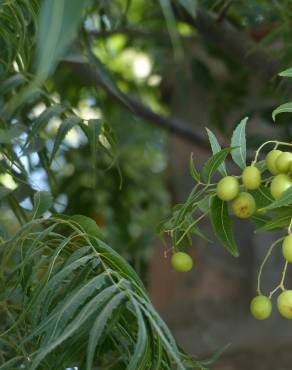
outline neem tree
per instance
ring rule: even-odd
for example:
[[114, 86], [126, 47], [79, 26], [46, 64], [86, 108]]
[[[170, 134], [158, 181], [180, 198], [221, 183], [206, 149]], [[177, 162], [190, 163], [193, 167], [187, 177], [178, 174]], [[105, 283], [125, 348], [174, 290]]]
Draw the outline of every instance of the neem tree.
[[[83, 134], [87, 151], [86, 160], [90, 173], [90, 185], [94, 187], [99, 168], [98, 161], [103, 155], [107, 158], [106, 165], [115, 166], [115, 139], [111, 128], [99, 119], [83, 119], [69, 102], [55, 96], [47, 90], [46, 82], [67, 50], [83, 18], [88, 14], [88, 23], [93, 18], [100, 19], [98, 9], [102, 14], [103, 0], [96, 3], [78, 0], [54, 0], [36, 1], [4, 1], [0, 10], [0, 47], [1, 51], [0, 68], [1, 77], [0, 92], [0, 179], [7, 178], [13, 186], [9, 187], [2, 183], [0, 190], [1, 204], [6, 213], [7, 225], [1, 225], [0, 250], [0, 370], [27, 369], [57, 369], [74, 368], [90, 370], [95, 369], [205, 369], [213, 360], [198, 361], [179, 348], [172, 334], [151, 303], [140, 278], [124, 258], [105, 242], [101, 231], [94, 220], [83, 215], [63, 215], [58, 212], [58, 188], [55, 174], [63, 170], [62, 160], [68, 152], [61, 147], [69, 131], [77, 127]], [[129, 104], [105, 72], [103, 66], [94, 54], [85, 26], [81, 31], [80, 44], [75, 45], [78, 53], [62, 61], [82, 66], [84, 62], [110, 87], [112, 94]], [[45, 191], [30, 178], [33, 171], [40, 171], [46, 174], [49, 191]], [[57, 130], [52, 133], [47, 126], [56, 117], [59, 123]], [[74, 186], [74, 175], [70, 183]]]
[[[273, 140], [263, 143], [256, 151], [250, 165], [247, 165], [246, 152], [246, 124], [248, 119], [244, 118], [235, 129], [232, 136], [230, 147], [222, 149], [214, 134], [208, 128], [207, 131], [213, 155], [204, 165], [201, 174], [196, 170], [192, 156], [190, 162], [190, 172], [196, 183], [186, 202], [175, 207], [172, 217], [163, 224], [162, 230], [170, 235], [173, 243], [171, 263], [175, 271], [184, 272], [191, 270], [193, 263], [192, 259], [187, 253], [180, 251], [181, 245], [184, 249], [186, 244], [191, 242], [193, 234], [209, 240], [198, 225], [200, 221], [209, 216], [215, 236], [234, 257], [240, 256], [232, 230], [231, 215], [243, 219], [248, 219], [255, 224], [257, 232], [283, 230], [283, 236], [271, 244], [259, 269], [257, 283], [257, 295], [253, 299], [250, 307], [252, 315], [259, 320], [267, 319], [272, 311], [271, 297], [280, 291], [277, 301], [277, 307], [281, 315], [288, 319], [292, 319], [292, 290], [288, 290], [284, 285], [287, 268], [292, 261], [292, 143]], [[279, 283], [276, 287], [271, 287], [269, 294], [264, 294], [261, 288], [261, 278], [266, 264], [274, 249], [277, 245], [282, 245], [282, 251], [284, 264], [282, 276]], [[240, 175], [228, 175], [225, 160], [230, 153], [234, 163], [242, 170]], [[274, 110], [272, 114], [273, 120], [279, 113], [291, 112], [292, 103], [286, 103]], [[212, 183], [212, 179], [217, 171], [223, 176], [218, 183]], [[279, 75], [287, 78], [292, 76], [292, 70], [288, 69]], [[259, 160], [264, 152], [266, 154], [264, 159]], [[266, 148], [273, 148], [267, 153]]]
[[[0, 128], [0, 172], [13, 183], [13, 188], [0, 187], [0, 198], [9, 219], [7, 228], [1, 228], [0, 251], [0, 370], [41, 369], [47, 370], [71, 368], [86, 369], [205, 369], [212, 361], [198, 361], [181, 350], [167, 327], [151, 304], [140, 278], [122, 256], [104, 242], [102, 232], [93, 220], [81, 215], [67, 216], [58, 213], [56, 173], [62, 169], [57, 163], [64, 151], [62, 145], [69, 131], [77, 127], [83, 132], [88, 150], [87, 159], [93, 185], [98, 173], [98, 156], [106, 156], [107, 164], [115, 164], [115, 139], [111, 128], [99, 119], [83, 119], [73, 105], [53, 94], [46, 82], [60, 61], [78, 70], [90, 67], [90, 77], [121, 104], [131, 111], [141, 113], [141, 106], [120, 91], [109, 76], [96, 54], [92, 37], [96, 30], [90, 28], [98, 18], [101, 23], [101, 34], [105, 25], [104, 8], [115, 14], [116, 8], [109, 1], [61, 0], [16, 0], [6, 0], [1, 3], [0, 22], [0, 71], [1, 75], [0, 96], [1, 111]], [[216, 235], [233, 255], [239, 254], [232, 236], [227, 200], [231, 201], [234, 212], [242, 217], [252, 214], [251, 218], [261, 231], [288, 228], [291, 233], [291, 193], [289, 189], [280, 195], [290, 183], [287, 154], [274, 158], [279, 152], [270, 154], [267, 166], [275, 178], [264, 178], [264, 163], [256, 161], [245, 170], [244, 120], [235, 132], [230, 148], [221, 150], [213, 134], [209, 132], [214, 155], [206, 164], [203, 170], [202, 181], [191, 160], [191, 173], [198, 183], [186, 204], [177, 208], [168, 226], [174, 239], [175, 250], [193, 232], [205, 237], [197, 226], [199, 220], [210, 214]], [[237, 177], [227, 177], [223, 161], [229, 153], [244, 171], [243, 180], [247, 192], [238, 195], [240, 187]], [[184, 271], [191, 269], [192, 262], [189, 256], [182, 252], [174, 254], [173, 265], [177, 270]], [[30, 175], [35, 169], [46, 173], [50, 191], [38, 190], [39, 184], [32, 183]], [[266, 298], [262, 297], [253, 304], [253, 311], [258, 318], [267, 317], [270, 309]], [[64, 57], [85, 15], [89, 15], [70, 56]], [[169, 19], [169, 29], [173, 31], [173, 18], [170, 1], [160, 1], [163, 12]], [[193, 3], [180, 0], [173, 3], [180, 6], [194, 19]], [[211, 184], [211, 177], [218, 168], [224, 177], [218, 186]], [[287, 299], [285, 291], [279, 300], [280, 310], [288, 316]], [[291, 236], [284, 241], [284, 253], [287, 260], [291, 259]], [[54, 118], [58, 118], [59, 126], [55, 133], [49, 132], [47, 125]], [[188, 137], [189, 131], [175, 127], [172, 121], [168, 128]], [[142, 113], [157, 119], [157, 115], [142, 106]], [[196, 209], [203, 211], [197, 220], [193, 220], [192, 215]], [[277, 200], [273, 200], [267, 186], [272, 179], [272, 194]], [[17, 231], [9, 226], [17, 220], [19, 224]], [[27, 199], [32, 206], [28, 208], [22, 203]], [[172, 42], [176, 42], [177, 34], [172, 32]], [[275, 146], [284, 147], [282, 143], [274, 142]], [[124, 12], [119, 23], [123, 25]], [[267, 210], [264, 215], [259, 209]], [[279, 216], [271, 219], [270, 214]], [[41, 106], [41, 112], [35, 110]]]

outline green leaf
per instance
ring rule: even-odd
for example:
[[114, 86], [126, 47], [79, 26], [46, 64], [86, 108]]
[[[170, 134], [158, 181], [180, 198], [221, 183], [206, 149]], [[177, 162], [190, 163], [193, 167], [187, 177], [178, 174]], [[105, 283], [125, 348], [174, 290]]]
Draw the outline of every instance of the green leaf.
[[101, 62], [97, 56], [92, 53], [90, 53], [89, 58], [90, 62], [95, 69], [95, 72], [99, 81], [99, 83], [103, 85], [106, 90], [112, 95], [120, 101], [128, 108], [132, 110], [130, 101], [127, 98], [118, 87], [108, 71], [107, 70], [103, 63]]
[[194, 18], [196, 17], [197, 5], [197, 0], [177, 0], [178, 3], [183, 7], [184, 7], [187, 12]]
[[31, 129], [29, 133], [25, 144], [24, 147], [26, 147], [35, 137], [37, 135], [43, 130], [48, 123], [51, 118], [55, 116], [59, 116], [66, 109], [60, 105], [56, 104], [48, 108], [44, 111], [33, 121]]
[[71, 117], [66, 118], [61, 124], [58, 129], [55, 140], [53, 149], [51, 155], [50, 160], [51, 164], [61, 144], [65, 138], [67, 134], [74, 126], [79, 124], [81, 122], [80, 118], [75, 116], [71, 116]]
[[33, 199], [33, 204], [32, 217], [33, 219], [38, 218], [46, 212], [52, 206], [53, 200], [52, 196], [49, 192], [45, 191], [40, 191], [36, 193], [35, 192]]
[[289, 103], [285, 103], [279, 106], [274, 110], [273, 109], [272, 116], [272, 117], [275, 122], [275, 119], [278, 114], [285, 113], [291, 113], [292, 111], [292, 102], [287, 102]]
[[50, 333], [49, 341], [47, 341], [47, 345], [41, 347], [39, 352], [33, 360], [31, 366], [31, 370], [35, 370], [45, 357], [66, 340], [71, 337], [74, 333], [78, 331], [83, 324], [100, 308], [100, 306], [114, 295], [118, 289], [117, 286], [113, 286], [104, 290], [95, 297], [88, 302], [74, 318], [66, 327], [64, 331], [59, 335], [59, 330], [58, 326], [59, 320], [55, 323], [53, 329]]
[[271, 220], [266, 220], [266, 222], [259, 224], [256, 231], [258, 232], [267, 231], [281, 230], [282, 229], [288, 227], [291, 221], [291, 213], [290, 215], [286, 215], [277, 217]]
[[267, 206], [272, 202], [273, 202], [273, 199], [270, 192], [270, 188], [269, 187], [261, 186], [259, 188], [255, 190], [251, 190], [250, 192], [253, 196], [255, 200], [257, 209], [260, 209]]
[[231, 145], [234, 149], [231, 154], [232, 157], [235, 163], [242, 169], [246, 167], [246, 134], [245, 136], [246, 125], [248, 118], [249, 117], [245, 117], [237, 126], [234, 131], [232, 137], [231, 141]]
[[227, 202], [223, 201], [216, 196], [214, 196], [211, 202], [211, 209], [210, 217], [214, 232], [216, 236], [222, 243], [225, 248], [235, 257], [239, 256], [239, 252], [235, 241], [233, 236], [232, 227], [232, 222], [230, 217], [228, 213], [228, 209]]
[[129, 364], [127, 368], [127, 370], [133, 370], [140, 369], [140, 366], [147, 348], [147, 339], [148, 339], [146, 327], [143, 318], [143, 316], [139, 307], [133, 298], [133, 302], [135, 309], [137, 317], [138, 326], [138, 330], [137, 339], [134, 352], [132, 356]]
[[5, 94], [8, 92], [9, 92], [22, 84], [27, 80], [25, 76], [21, 74], [16, 74], [14, 75], [13, 75], [4, 81], [1, 82], [0, 87], [0, 94]]
[[254, 214], [248, 219], [256, 225], [257, 229], [259, 229], [267, 224], [271, 219], [263, 214], [261, 214], [257, 212], [257, 213]]
[[289, 68], [279, 73], [278, 75], [282, 77], [292, 77], [292, 68]]
[[109, 320], [111, 319], [114, 312], [124, 300], [126, 296], [125, 292], [122, 291], [113, 297], [105, 306], [93, 324], [92, 328], [89, 335], [89, 340], [87, 349], [86, 364], [86, 370], [91, 370], [93, 365], [94, 357], [96, 348], [98, 344], [101, 339], [101, 337], [104, 332]]
[[193, 153], [191, 153], [189, 165], [189, 168], [191, 176], [193, 177], [195, 181], [200, 182], [200, 175], [195, 166], [193, 158]]
[[37, 47], [36, 51], [37, 57], [37, 63], [36, 67], [37, 79], [45, 80], [55, 67], [60, 58], [66, 53], [69, 46], [73, 40], [77, 32], [78, 27], [83, 17], [84, 12], [83, 11], [88, 2], [87, 0], [43, 0], [39, 14], [37, 41]]
[[96, 237], [99, 238], [102, 236], [101, 230], [93, 219], [83, 215], [75, 215], [71, 217], [70, 218], [70, 219], [80, 225], [84, 232], [88, 234]]
[[19, 138], [19, 136], [25, 132], [25, 127], [21, 125], [17, 124], [13, 124], [9, 129], [0, 129], [0, 143], [7, 144], [12, 144], [15, 140], [15, 139]]
[[11, 359], [3, 364], [0, 365], [0, 370], [10, 370], [12, 369], [12, 365], [16, 365], [16, 364], [21, 362], [21, 359], [23, 362], [23, 358], [22, 356], [19, 356], [15, 357]]
[[278, 208], [292, 204], [292, 186], [290, 186], [282, 195], [282, 196], [268, 205], [263, 208], [265, 210], [270, 210]]
[[230, 346], [230, 344], [228, 344], [218, 350], [209, 358], [208, 359], [199, 361], [199, 364], [206, 366], [211, 365], [217, 361], [222, 355]]
[[224, 161], [227, 156], [233, 149], [231, 148], [225, 148], [211, 157], [205, 164], [203, 168], [203, 179], [207, 182], [205, 183], [210, 183], [211, 179], [215, 172], [218, 168]]
[[102, 120], [98, 119], [92, 119], [88, 121], [87, 133], [90, 146], [91, 154], [91, 159], [94, 172], [93, 175], [93, 186], [97, 185], [96, 184], [96, 175], [97, 167], [96, 169], [97, 159], [97, 152], [98, 146], [99, 136], [101, 132], [102, 124]]
[[[221, 151], [221, 147], [216, 137], [212, 131], [210, 129], [206, 128], [209, 140], [212, 150], [213, 155]], [[218, 168], [218, 170], [222, 176], [227, 176], [227, 173], [225, 163], [222, 163]]]

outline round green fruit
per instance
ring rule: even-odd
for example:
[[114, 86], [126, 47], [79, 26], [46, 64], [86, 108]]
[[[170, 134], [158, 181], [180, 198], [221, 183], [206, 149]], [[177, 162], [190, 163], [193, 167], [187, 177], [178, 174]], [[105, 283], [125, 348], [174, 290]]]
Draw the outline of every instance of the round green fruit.
[[253, 196], [250, 194], [246, 192], [241, 192], [231, 203], [231, 207], [234, 214], [235, 215], [240, 218], [248, 218], [254, 213], [256, 208], [256, 204]]
[[259, 296], [254, 297], [251, 302], [250, 307], [251, 313], [254, 318], [258, 320], [264, 320], [268, 318], [271, 315], [272, 311], [272, 305], [271, 300], [267, 297], [263, 295], [259, 295]]
[[225, 201], [229, 201], [233, 199], [238, 195], [240, 188], [239, 182], [235, 177], [231, 176], [226, 176], [219, 181], [217, 185], [216, 190], [217, 195], [221, 200]]
[[292, 162], [292, 153], [288, 152], [283, 152], [277, 157], [276, 162], [276, 167], [279, 173], [287, 173], [291, 170], [290, 169]]
[[288, 319], [292, 319], [292, 290], [286, 290], [279, 295], [277, 301], [277, 307], [279, 311], [282, 316]]
[[284, 238], [282, 246], [282, 251], [283, 255], [287, 262], [292, 262], [292, 234], [290, 234]]
[[261, 181], [261, 174], [258, 168], [254, 166], [247, 166], [244, 170], [242, 174], [242, 181], [245, 188], [250, 190], [254, 190], [260, 187]]
[[271, 188], [270, 186], [271, 193], [274, 199], [278, 199], [292, 184], [292, 180], [291, 179], [288, 175], [284, 174], [280, 174], [275, 176], [271, 183]]
[[276, 160], [279, 155], [282, 154], [282, 151], [275, 149], [271, 151], [267, 154], [265, 161], [266, 161], [267, 170], [268, 169], [272, 175], [277, 175], [279, 172], [276, 166]]
[[193, 265], [193, 262], [191, 257], [187, 254], [183, 252], [177, 252], [173, 254], [171, 258], [171, 264], [174, 270], [180, 272], [187, 272], [191, 270]]

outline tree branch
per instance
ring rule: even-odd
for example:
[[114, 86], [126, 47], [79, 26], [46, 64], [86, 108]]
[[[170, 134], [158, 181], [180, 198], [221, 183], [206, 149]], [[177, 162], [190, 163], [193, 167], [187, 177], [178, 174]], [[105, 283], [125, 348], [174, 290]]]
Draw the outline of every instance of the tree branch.
[[173, 117], [169, 117], [161, 115], [155, 112], [150, 108], [137, 100], [124, 93], [119, 92], [120, 98], [117, 95], [99, 76], [96, 72], [95, 69], [85, 62], [66, 60], [66, 64], [77, 74], [82, 77], [83, 82], [100, 87], [112, 98], [125, 108], [136, 115], [152, 124], [180, 137], [185, 140], [202, 148], [210, 150], [209, 144], [204, 138], [203, 136], [191, 129], [192, 123]]

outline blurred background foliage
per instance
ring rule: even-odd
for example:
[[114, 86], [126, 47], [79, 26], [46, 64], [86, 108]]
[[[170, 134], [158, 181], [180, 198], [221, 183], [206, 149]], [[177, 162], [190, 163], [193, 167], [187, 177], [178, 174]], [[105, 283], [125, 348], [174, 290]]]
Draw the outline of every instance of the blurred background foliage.
[[[19, 218], [25, 218], [32, 206], [32, 195], [37, 190], [51, 190], [55, 200], [54, 211], [70, 214], [83, 214], [92, 217], [103, 230], [105, 239], [127, 258], [144, 277], [155, 236], [155, 226], [170, 212], [172, 174], [169, 159], [170, 147], [168, 131], [194, 144], [194, 151], [207, 146], [206, 136], [202, 132], [201, 116], [193, 116], [189, 122], [178, 117], [181, 112], [189, 111], [193, 89], [199, 87], [202, 93], [207, 119], [203, 124], [213, 128], [224, 139], [241, 117], [248, 115], [257, 116], [261, 129], [251, 128], [249, 147], [268, 138], [274, 129], [270, 113], [277, 104], [287, 101], [292, 85], [277, 78], [277, 72], [291, 65], [291, 31], [292, 5], [290, 1], [213, 1], [175, 0], [145, 1], [127, 0], [82, 2], [82, 9], [78, 33], [69, 50], [66, 45], [71, 42], [71, 35], [65, 35], [64, 49], [48, 69], [52, 71], [48, 79], [44, 79], [41, 89], [13, 111], [13, 118], [5, 113], [11, 101], [36, 72], [40, 74], [35, 58], [36, 31], [36, 22], [40, 1], [8, 0], [1, 2], [0, 25], [0, 66], [1, 70], [0, 101], [2, 108], [0, 146], [7, 156], [1, 155], [0, 180], [2, 184], [1, 223], [12, 232], [17, 222], [10, 210], [12, 204]], [[48, 157], [52, 151], [56, 134], [68, 112], [79, 117], [82, 123], [67, 131], [50, 169]], [[96, 183], [87, 143], [86, 126], [89, 119], [100, 120], [99, 144], [96, 153]], [[65, 112], [48, 117], [31, 139], [29, 147], [22, 151], [31, 127], [48, 107], [60, 104]], [[278, 138], [291, 136], [291, 125], [288, 117], [284, 114], [279, 118], [277, 134]], [[50, 35], [57, 26], [55, 19], [47, 20], [47, 31]], [[7, 175], [7, 162], [14, 163], [13, 171]], [[96, 69], [92, 76], [92, 63]]]

